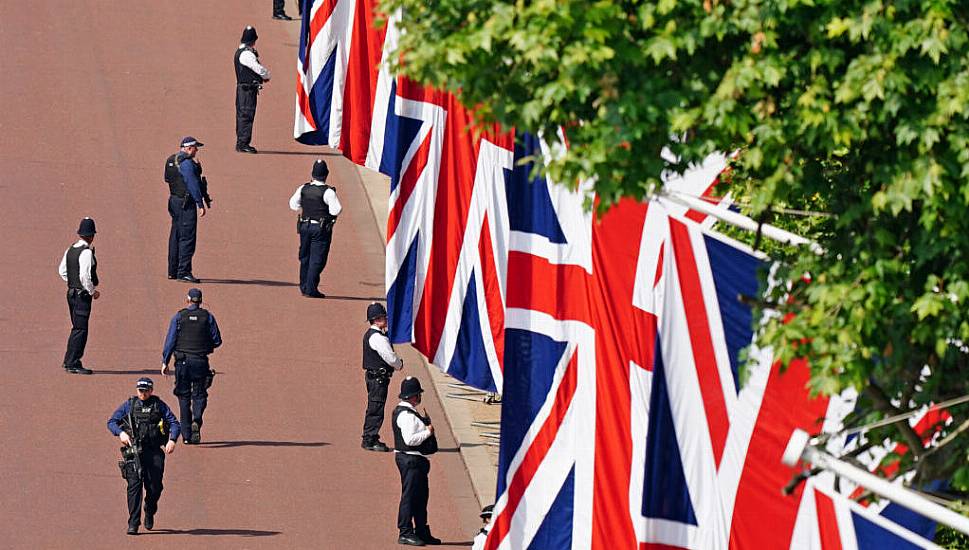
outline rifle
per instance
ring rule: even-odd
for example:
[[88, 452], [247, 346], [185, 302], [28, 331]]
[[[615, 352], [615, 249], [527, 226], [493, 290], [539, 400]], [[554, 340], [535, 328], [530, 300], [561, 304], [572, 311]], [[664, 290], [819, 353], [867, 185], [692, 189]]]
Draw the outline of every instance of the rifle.
[[127, 420], [128, 426], [131, 431], [131, 444], [120, 448], [122, 459], [117, 462], [123, 479], [140, 479], [142, 475], [141, 463], [140, 461], [141, 447], [136, 437], [137, 430], [134, 423], [131, 411], [133, 405], [134, 397], [129, 402], [129, 409], [127, 415]]

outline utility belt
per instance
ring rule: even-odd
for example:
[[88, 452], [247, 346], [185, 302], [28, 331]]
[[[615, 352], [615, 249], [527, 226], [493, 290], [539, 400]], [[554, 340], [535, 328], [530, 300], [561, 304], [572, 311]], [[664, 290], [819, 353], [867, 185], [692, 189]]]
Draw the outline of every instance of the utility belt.
[[393, 369], [381, 367], [376, 369], [365, 369], [365, 374], [368, 379], [385, 379], [389, 380], [393, 374]]
[[[209, 368], [203, 379], [202, 378], [205, 389], [209, 389], [213, 384], [215, 376], [217, 373], [213, 368]], [[207, 355], [193, 354], [186, 354], [182, 352], [175, 352], [174, 356], [176, 363], [185, 360], [186, 356], [190, 356], [205, 359], [207, 362]]]
[[253, 82], [251, 83], [237, 83], [237, 86], [244, 91], [255, 91], [257, 92], [263, 88], [263, 86], [261, 83]]
[[335, 222], [336, 217], [324, 217], [319, 219], [311, 218], [299, 218], [299, 223], [321, 224], [329, 224]]
[[83, 296], [86, 295], [90, 295], [87, 290], [81, 287], [68, 287], [68, 295], [79, 295]]

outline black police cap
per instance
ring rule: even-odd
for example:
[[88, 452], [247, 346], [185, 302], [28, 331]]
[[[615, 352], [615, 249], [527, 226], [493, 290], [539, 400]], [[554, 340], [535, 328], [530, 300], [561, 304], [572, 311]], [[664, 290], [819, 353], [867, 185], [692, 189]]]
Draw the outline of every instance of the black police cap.
[[420, 382], [417, 378], [409, 376], [401, 382], [401, 390], [399, 396], [400, 399], [406, 399], [424, 392], [423, 391]]

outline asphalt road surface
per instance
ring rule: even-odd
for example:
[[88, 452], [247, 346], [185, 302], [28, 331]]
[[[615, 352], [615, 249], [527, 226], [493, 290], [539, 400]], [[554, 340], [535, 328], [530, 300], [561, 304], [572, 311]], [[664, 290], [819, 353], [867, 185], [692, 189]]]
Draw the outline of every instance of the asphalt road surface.
[[[272, 21], [269, 1], [117, 2], [79, 0], [0, 3], [0, 226], [5, 244], [0, 269], [4, 298], [0, 300], [0, 545], [5, 548], [395, 548], [399, 477], [391, 454], [365, 452], [358, 446], [366, 395], [359, 360], [367, 303], [383, 294], [383, 246], [354, 167], [334, 152], [297, 145], [292, 138], [297, 23]], [[218, 375], [211, 391], [201, 446], [178, 446], [168, 460], [155, 532], [126, 537], [125, 483], [117, 470], [118, 442], [105, 428], [107, 417], [131, 394], [138, 376], [153, 376], [157, 393], [177, 412], [171, 377], [159, 375], [161, 349], [170, 316], [183, 305], [189, 285], [166, 279], [166, 252], [169, 224], [163, 164], [185, 134], [207, 143], [200, 155], [216, 205], [200, 222], [194, 273], [202, 279], [205, 305], [218, 317], [225, 343], [211, 358]], [[333, 247], [320, 289], [331, 296], [324, 301], [301, 298], [298, 287], [297, 236], [287, 198], [306, 180], [316, 156], [325, 157], [345, 211], [335, 229]], [[70, 321], [57, 265], [84, 215], [97, 220], [96, 246], [102, 296], [94, 305], [84, 364], [96, 372], [91, 376], [69, 375], [61, 367]], [[468, 542], [478, 524], [477, 502], [435, 396], [425, 393], [444, 450], [432, 459], [429, 517], [433, 532], [446, 541]], [[255, 46], [274, 77], [260, 96], [253, 141], [259, 155], [234, 153], [234, 77], [232, 58], [245, 24], [255, 25], [261, 38]], [[405, 371], [427, 380], [427, 374], [405, 364]], [[392, 442], [388, 420], [382, 435]]]

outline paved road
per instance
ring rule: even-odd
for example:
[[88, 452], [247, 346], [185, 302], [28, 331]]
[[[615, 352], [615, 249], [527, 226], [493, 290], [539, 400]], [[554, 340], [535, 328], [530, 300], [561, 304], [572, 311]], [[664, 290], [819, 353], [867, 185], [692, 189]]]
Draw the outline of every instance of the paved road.
[[[365, 397], [359, 360], [367, 301], [383, 293], [383, 247], [354, 167], [333, 152], [324, 152], [344, 206], [322, 288], [331, 298], [320, 302], [299, 297], [293, 216], [285, 204], [297, 184], [306, 181], [315, 154], [291, 140], [296, 23], [271, 22], [269, 2], [75, 2], [7, 2], [0, 4], [0, 74], [0, 229], [6, 243], [0, 274], [5, 294], [0, 306], [0, 545], [5, 548], [200, 547], [221, 548], [393, 548], [399, 479], [391, 455], [363, 452], [358, 442]], [[131, 392], [137, 376], [153, 374], [158, 394], [174, 407], [170, 378], [156, 373], [168, 318], [182, 305], [188, 286], [165, 279], [168, 219], [162, 162], [188, 133], [207, 143], [201, 155], [216, 207], [201, 222], [195, 266], [208, 306], [219, 319], [226, 344], [212, 358], [217, 371], [201, 447], [179, 446], [169, 459], [155, 532], [135, 539], [125, 536], [124, 484], [116, 467], [117, 443], [104, 428], [107, 417]], [[57, 264], [83, 215], [95, 217], [102, 298], [95, 303], [85, 364], [97, 372], [94, 376], [67, 375], [60, 367], [69, 326], [63, 283], [56, 274]], [[446, 541], [468, 541], [477, 524], [477, 505], [464, 466], [444, 428], [443, 451], [434, 459], [431, 475], [431, 526]], [[276, 76], [261, 94], [253, 144], [264, 152], [255, 156], [234, 153], [234, 79], [231, 57], [245, 23], [257, 25], [261, 57]], [[439, 403], [432, 396], [427, 407], [441, 429], [445, 426]]]

